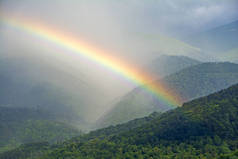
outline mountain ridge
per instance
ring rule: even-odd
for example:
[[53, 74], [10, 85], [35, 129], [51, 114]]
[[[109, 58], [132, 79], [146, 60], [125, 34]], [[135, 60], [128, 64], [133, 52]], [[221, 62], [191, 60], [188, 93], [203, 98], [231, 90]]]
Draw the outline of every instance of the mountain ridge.
[[[184, 69], [178, 72], [168, 76], [162, 79], [170, 89], [174, 90], [183, 100], [183, 102], [196, 98], [207, 95], [214, 92], [218, 91], [238, 82], [238, 65], [231, 63], [226, 62], [222, 63], [204, 63], [192, 66]], [[153, 96], [140, 87], [138, 87], [130, 92], [123, 98], [104, 116], [98, 121], [97, 125], [106, 126], [113, 124], [113, 125], [131, 120], [135, 118], [143, 117], [148, 115], [154, 111], [163, 112], [167, 111], [172, 108], [160, 102]]]
[[200, 33], [192, 36], [184, 41], [187, 42], [192, 45], [202, 49], [203, 50], [207, 52], [211, 52], [216, 58], [215, 54], [221, 54], [224, 52], [237, 48], [238, 44], [237, 42], [238, 40], [238, 20], [237, 20], [230, 23], [219, 26], [216, 27]]
[[169, 75], [179, 71], [183, 69], [194, 65], [201, 64], [202, 62], [192, 58], [185, 56], [167, 55], [160, 55], [159, 57], [153, 60], [145, 67], [148, 72], [149, 72], [155, 76], [159, 76], [156, 78], [161, 78]]

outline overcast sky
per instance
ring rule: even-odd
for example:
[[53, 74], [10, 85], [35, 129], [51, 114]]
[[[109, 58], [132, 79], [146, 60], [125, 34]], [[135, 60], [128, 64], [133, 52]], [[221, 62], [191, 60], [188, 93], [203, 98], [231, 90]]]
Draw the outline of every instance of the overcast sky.
[[131, 31], [141, 31], [146, 32], [151, 31], [155, 32], [159, 30], [168, 32], [169, 33], [176, 31], [186, 30], [195, 31], [202, 29], [205, 29], [230, 22], [238, 19], [238, 0], [119, 0], [51, 0], [1, 0], [1, 9], [6, 11], [24, 15], [25, 16], [32, 16], [40, 18], [44, 20], [48, 19], [53, 23], [57, 22], [72, 26], [72, 22], [74, 22], [73, 26], [80, 26], [85, 29], [84, 27], [93, 31], [101, 30], [105, 31], [112, 28], [119, 29], [123, 29]]
[[[153, 44], [153, 40], [157, 40], [161, 37], [152, 38], [147, 35], [156, 35], [161, 36], [161, 34], [173, 37], [188, 35], [196, 33], [210, 28], [229, 23], [235, 20], [238, 20], [238, 0], [0, 0], [0, 12], [6, 12], [11, 15], [20, 15], [23, 17], [30, 18], [43, 23], [71, 33], [86, 40], [93, 44], [109, 50], [109, 52], [118, 52], [123, 57], [126, 53], [126, 58], [136, 59], [141, 56], [143, 60], [151, 52], [166, 52], [167, 50], [156, 48], [158, 44]], [[147, 51], [146, 55], [142, 54]], [[136, 55], [140, 52], [140, 56]]]

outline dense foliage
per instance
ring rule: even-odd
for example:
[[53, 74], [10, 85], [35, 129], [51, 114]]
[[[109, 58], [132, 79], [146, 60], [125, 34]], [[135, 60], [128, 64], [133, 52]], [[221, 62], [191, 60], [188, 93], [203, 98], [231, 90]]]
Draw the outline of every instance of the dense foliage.
[[51, 143], [59, 142], [72, 137], [80, 134], [80, 132], [75, 128], [62, 122], [57, 122], [54, 116], [49, 114], [49, 113], [38, 110], [27, 108], [16, 108], [0, 107], [0, 152], [8, 150], [16, 147], [23, 143], [37, 142], [42, 141], [47, 141]]
[[[109, 128], [99, 130], [92, 133], [75, 138], [63, 144], [56, 145], [51, 147], [47, 147], [39, 148], [38, 151], [30, 150], [29, 153], [34, 154], [38, 154], [33, 157], [28, 154], [28, 158], [52, 159], [81, 158], [85, 159], [100, 158], [123, 158], [127, 159], [140, 158], [142, 159], [147, 158], [205, 158], [214, 159], [212, 158], [228, 159], [237, 158], [238, 140], [238, 85], [235, 85], [227, 89], [199, 99], [186, 103], [181, 107], [162, 114], [154, 114], [147, 121], [142, 119], [136, 121], [142, 121], [142, 124], [130, 129], [123, 129], [117, 133], [115, 129]], [[24, 149], [11, 151], [2, 155], [0, 158], [8, 159], [9, 158], [14, 159], [25, 158], [20, 155], [21, 154], [27, 155], [28, 148]], [[117, 127], [130, 127], [133, 121], [126, 124]], [[14, 156], [15, 152], [19, 155]]]
[[[181, 97], [184, 102], [203, 96], [207, 95], [228, 87], [233, 84], [238, 83], [238, 64], [228, 63], [204, 63], [202, 64], [196, 65], [183, 69], [183, 70], [163, 78], [163, 83], [170, 87], [170, 89]], [[119, 102], [115, 104], [115, 107], [104, 116], [99, 122], [103, 128], [104, 126], [126, 122], [130, 120], [148, 115], [155, 111], [159, 112], [163, 112], [172, 108], [156, 99], [158, 98], [152, 95], [142, 88], [139, 87], [132, 91], [122, 98]]]

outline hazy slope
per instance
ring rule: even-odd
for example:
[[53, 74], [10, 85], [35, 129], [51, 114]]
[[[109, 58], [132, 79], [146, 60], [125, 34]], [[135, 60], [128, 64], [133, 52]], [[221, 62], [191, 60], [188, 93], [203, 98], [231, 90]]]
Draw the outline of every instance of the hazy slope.
[[188, 67], [195, 65], [202, 63], [201, 62], [197, 60], [184, 56], [174, 56], [162, 55], [160, 56], [149, 63], [147, 67], [146, 65], [146, 69], [153, 74], [156, 75], [161, 78], [162, 77], [172, 74], [181, 70]]
[[[51, 112], [51, 113], [58, 114], [62, 120], [67, 119], [83, 120], [85, 112], [85, 106], [87, 102], [88, 94], [94, 95], [89, 88], [90, 81], [84, 82], [85, 78], [83, 75], [74, 76], [69, 72], [57, 68], [57, 66], [53, 66], [46, 62], [42, 60], [37, 61], [31, 60], [24, 58], [5, 58], [0, 60], [0, 88], [1, 86], [0, 95], [0, 106], [11, 107], [21, 107], [36, 108]], [[82, 78], [77, 78], [79, 76]]]
[[194, 35], [188, 39], [186, 41], [190, 44], [196, 47], [200, 48], [205, 51], [209, 51], [213, 53], [214, 56], [215, 54], [225, 52], [232, 49], [237, 48], [238, 44], [238, 21], [236, 21], [232, 22], [232, 23], [217, 27], [201, 33]]
[[[174, 74], [167, 76], [162, 80], [184, 99], [183, 101], [187, 101], [199, 97], [204, 96], [217, 91], [225, 88], [229, 86], [238, 82], [238, 65], [230, 63], [205, 63], [193, 66], [184, 69]], [[105, 126], [113, 124], [113, 125], [131, 120], [137, 118], [145, 116], [149, 114], [154, 111], [163, 112], [168, 110], [172, 108], [166, 105], [162, 104], [157, 99], [142, 88], [139, 87], [130, 92], [122, 98], [119, 102], [115, 104], [113, 108], [108, 112], [98, 121], [97, 126]]]
[[[154, 107], [158, 105], [160, 105], [159, 109], [156, 111], [165, 111], [169, 109], [171, 109], [166, 106], [164, 106], [152, 96], [146, 92], [141, 90], [140, 88], [137, 88], [120, 99], [117, 99], [117, 101], [113, 103], [115, 107], [111, 110], [115, 113], [110, 114], [110, 113], [105, 114], [108, 119], [109, 118], [114, 119], [109, 121], [108, 120], [110, 126], [111, 123], [115, 124], [119, 121], [127, 121], [131, 119], [130, 115], [134, 117], [133, 118], [141, 117], [149, 114], [154, 111]], [[199, 64], [200, 62], [194, 59], [188, 57], [182, 56], [165, 55], [161, 55], [148, 64], [145, 68], [147, 71], [160, 78], [170, 74], [174, 73], [183, 69], [187, 67]], [[105, 121], [103, 116], [98, 122], [99, 126], [101, 121]], [[125, 115], [121, 115], [122, 107], [123, 107]], [[113, 116], [109, 117], [107, 117], [111, 115]], [[116, 106], [117, 105], [121, 105], [120, 106]]]
[[[79, 71], [77, 77], [70, 72], [63, 69], [59, 69], [56, 65], [52, 65], [42, 59], [34, 59], [30, 60], [26, 57], [18, 58], [17, 57], [11, 58], [2, 58], [1, 55], [0, 62], [0, 142], [0, 151], [4, 151], [16, 147], [23, 143], [43, 141], [54, 142], [63, 140], [79, 134], [79, 130], [77, 129], [84, 130], [89, 126], [84, 118], [86, 113], [85, 109], [86, 101], [88, 94], [94, 95], [90, 90], [88, 85], [90, 81], [85, 82], [85, 77]], [[63, 68], [68, 69], [66, 64]]]
[[[51, 147], [43, 144], [33, 144], [31, 149], [27, 145], [15, 150], [0, 155], [0, 158], [9, 159], [7, 158], [15, 159], [28, 158], [32, 154], [38, 154], [38, 156], [34, 155], [33, 158], [52, 159], [68, 157], [69, 158], [139, 158], [212, 158], [221, 158], [230, 155], [237, 158], [237, 152], [235, 153], [238, 147], [238, 86], [237, 84], [229, 88], [202, 98], [197, 99], [190, 102], [186, 103], [181, 107], [158, 116], [147, 122], [144, 122], [146, 118], [138, 120], [143, 124], [130, 130], [126, 129], [116, 134], [108, 128], [93, 132], [90, 139], [90, 134], [73, 139], [60, 145]], [[130, 121], [129, 123], [123, 124], [123, 127], [130, 127], [131, 123]]]

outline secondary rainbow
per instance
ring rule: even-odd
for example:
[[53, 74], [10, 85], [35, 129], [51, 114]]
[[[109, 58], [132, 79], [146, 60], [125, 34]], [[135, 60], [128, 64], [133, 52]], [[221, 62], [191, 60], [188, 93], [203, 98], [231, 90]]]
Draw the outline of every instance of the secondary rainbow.
[[136, 68], [132, 65], [118, 59], [116, 57], [110, 56], [110, 54], [89, 45], [85, 42], [80, 40], [76, 37], [70, 36], [61, 31], [57, 31], [57, 29], [48, 27], [39, 23], [35, 21], [22, 19], [23, 18], [12, 18], [5, 16], [0, 16], [0, 22], [13, 28], [21, 31], [38, 37], [44, 40], [52, 43], [70, 51], [71, 52], [76, 53], [107, 68], [121, 75], [139, 85], [143, 87], [143, 88], [157, 96], [159, 100], [171, 106], [178, 106], [181, 104], [180, 99], [174, 92], [169, 89], [161, 82], [152, 82], [153, 78], [151, 75]]

